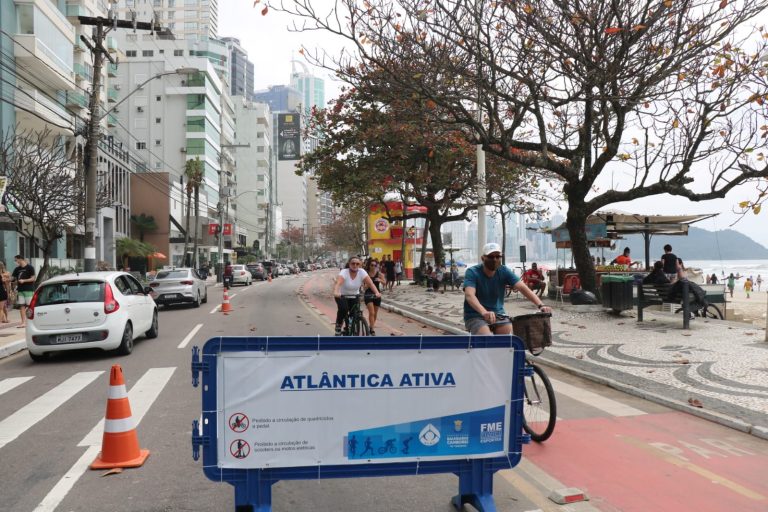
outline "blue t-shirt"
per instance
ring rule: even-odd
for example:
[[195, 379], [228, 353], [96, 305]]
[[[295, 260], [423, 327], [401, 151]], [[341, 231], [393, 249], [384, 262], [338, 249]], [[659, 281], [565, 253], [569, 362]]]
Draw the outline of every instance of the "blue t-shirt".
[[[491, 311], [497, 314], [506, 314], [503, 307], [506, 286], [513, 286], [520, 280], [518, 276], [508, 268], [504, 266], [499, 267], [492, 277], [489, 278], [484, 272], [482, 263], [467, 269], [464, 279], [463, 286], [475, 288], [476, 292], [476, 297], [486, 310]], [[482, 318], [482, 315], [476, 311], [464, 300], [464, 319], [475, 318]]]

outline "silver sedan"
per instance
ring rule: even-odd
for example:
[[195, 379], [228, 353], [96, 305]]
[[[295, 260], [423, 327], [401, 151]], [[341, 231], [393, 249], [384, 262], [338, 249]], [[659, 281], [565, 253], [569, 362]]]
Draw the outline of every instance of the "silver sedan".
[[206, 281], [201, 278], [195, 269], [188, 268], [178, 268], [169, 270], [162, 270], [158, 272], [154, 280], [149, 283], [152, 290], [152, 296], [155, 302], [159, 305], [166, 305], [180, 303], [191, 303], [195, 307], [199, 307], [201, 303], [206, 303], [208, 298], [207, 293]]

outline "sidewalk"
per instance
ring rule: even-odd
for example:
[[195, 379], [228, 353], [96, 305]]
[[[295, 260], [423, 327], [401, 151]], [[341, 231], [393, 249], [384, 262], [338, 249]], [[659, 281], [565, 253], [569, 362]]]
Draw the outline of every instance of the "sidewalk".
[[8, 313], [10, 323], [4, 324], [0, 324], [0, 359], [10, 356], [22, 350], [26, 350], [25, 330], [17, 327], [20, 323], [18, 311], [11, 309]]
[[[768, 439], [768, 346], [763, 329], [739, 323], [698, 318], [691, 321], [690, 330], [683, 330], [681, 316], [645, 309], [643, 324], [636, 321], [636, 310], [624, 312], [619, 316], [608, 313], [598, 306], [575, 306], [545, 300], [553, 309], [552, 325], [553, 345], [537, 358], [541, 363], [559, 368], [620, 390], [763, 438]], [[383, 292], [383, 307], [454, 334], [466, 334], [463, 325], [463, 293], [458, 290], [435, 293], [405, 281], [391, 292]], [[527, 301], [514, 295], [505, 302], [506, 312], [512, 316], [534, 312], [535, 308]], [[703, 407], [693, 407], [688, 400], [699, 400]]]

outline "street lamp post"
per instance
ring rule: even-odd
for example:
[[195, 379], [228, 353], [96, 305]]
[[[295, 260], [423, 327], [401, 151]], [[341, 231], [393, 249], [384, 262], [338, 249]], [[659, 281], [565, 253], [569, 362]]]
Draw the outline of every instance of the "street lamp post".
[[[223, 252], [224, 221], [225, 205], [225, 198], [228, 204], [229, 195], [227, 186], [225, 182], [225, 173], [223, 167], [223, 150], [227, 148], [242, 148], [250, 147], [250, 143], [245, 144], [220, 144], [221, 150], [219, 153], [219, 163], [220, 167], [219, 174], [219, 200], [218, 204], [219, 222], [219, 242], [218, 246], [219, 262], [217, 277], [218, 282], [223, 282], [224, 257]], [[227, 193], [225, 197], [225, 187]], [[223, 130], [223, 122], [222, 124], [222, 132]], [[229, 209], [227, 204], [226, 209]]]

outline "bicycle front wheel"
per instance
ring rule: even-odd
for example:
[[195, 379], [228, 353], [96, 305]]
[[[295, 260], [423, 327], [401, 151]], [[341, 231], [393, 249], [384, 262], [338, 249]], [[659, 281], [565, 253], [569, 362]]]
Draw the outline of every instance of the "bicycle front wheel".
[[714, 304], [707, 304], [703, 310], [703, 316], [706, 318], [717, 319], [721, 320], [724, 318], [722, 313], [718, 306]]
[[554, 391], [549, 379], [541, 367], [529, 362], [528, 364], [533, 368], [533, 375], [524, 377], [524, 394], [523, 427], [535, 442], [542, 442], [548, 439], [554, 431], [556, 420], [556, 403]]
[[370, 329], [367, 321], [362, 317], [360, 317], [355, 331], [353, 332], [359, 336], [370, 336]]

